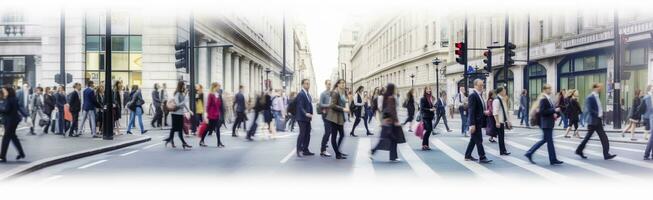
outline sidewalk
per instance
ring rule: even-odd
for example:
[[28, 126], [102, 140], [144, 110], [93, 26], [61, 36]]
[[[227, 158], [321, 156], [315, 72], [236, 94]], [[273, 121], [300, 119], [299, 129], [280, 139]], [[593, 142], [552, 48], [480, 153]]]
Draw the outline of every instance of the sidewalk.
[[142, 135], [138, 134], [132, 135], [115, 135], [113, 140], [104, 140], [101, 138], [91, 138], [87, 125], [85, 133], [79, 137], [65, 137], [61, 135], [47, 134], [42, 134], [40, 128], [35, 135], [30, 135], [28, 127], [22, 127], [18, 128], [17, 133], [26, 155], [26, 159], [16, 161], [17, 152], [14, 146], [10, 145], [8, 150], [6, 163], [0, 163], [0, 180], [4, 180], [14, 178], [47, 167], [73, 160], [98, 154], [150, 141], [152, 139], [147, 135]]

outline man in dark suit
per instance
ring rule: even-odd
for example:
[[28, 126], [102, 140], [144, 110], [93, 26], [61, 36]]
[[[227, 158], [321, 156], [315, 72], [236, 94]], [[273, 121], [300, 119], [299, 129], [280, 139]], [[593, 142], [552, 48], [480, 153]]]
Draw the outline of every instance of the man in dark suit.
[[551, 90], [551, 86], [549, 84], [545, 84], [542, 89], [543, 95], [542, 93], [543, 98], [540, 99], [538, 113], [540, 126], [543, 132], [543, 138], [532, 146], [525, 155], [531, 163], [536, 164], [532, 159], [533, 153], [539, 149], [545, 142], [547, 145], [549, 160], [551, 165], [556, 165], [563, 164], [563, 162], [558, 160], [556, 156], [555, 149], [553, 141], [553, 128], [555, 124], [556, 114], [560, 112], [560, 108], [554, 108], [554, 104], [552, 103], [550, 95], [552, 94]]
[[[447, 130], [447, 132], [452, 132], [452, 131], [449, 127], [447, 122], [446, 111], [446, 93], [445, 91], [441, 91], [439, 95], [438, 99], [436, 103], [436, 119], [435, 124], [432, 128], [436, 128], [440, 120], [441, 119], [442, 119]], [[437, 132], [433, 131], [434, 135], [435, 134]]]
[[81, 134], [78, 133], [78, 123], [79, 113], [81, 110], [81, 101], [80, 97], [79, 92], [81, 89], [81, 85], [80, 83], [76, 83], [72, 86], [74, 90], [70, 93], [68, 95], [68, 102], [70, 111], [72, 115], [72, 119], [71, 126], [69, 129], [68, 134], [71, 137], [77, 137]]
[[[470, 95], [468, 99], [469, 103], [468, 104], [469, 121], [471, 137], [465, 153], [465, 160], [470, 161], [478, 161], [481, 163], [489, 163], [493, 161], [489, 159], [488, 160], [485, 154], [482, 143], [482, 128], [486, 126], [486, 119], [488, 112], [483, 108], [486, 108], [482, 93], [484, 88], [484, 82], [480, 79], [475, 79], [474, 82], [474, 91]], [[475, 146], [476, 146], [479, 157], [479, 160], [471, 156], [472, 152]]]
[[87, 88], [84, 89], [83, 94], [83, 116], [80, 135], [84, 130], [86, 120], [88, 119], [90, 126], [92, 137], [99, 138], [100, 136], [96, 134], [96, 109], [101, 107], [96, 99], [96, 95], [94, 89], [94, 85], [93, 81], [87, 81]]
[[237, 133], [236, 131], [240, 124], [245, 124], [246, 113], [245, 115], [246, 107], [245, 98], [243, 93], [244, 91], [244, 86], [240, 84], [239, 89], [239, 90], [235, 97], [233, 104], [233, 109], [236, 113], [236, 118], [234, 123], [232, 127], [232, 137], [237, 137]]
[[601, 83], [595, 83], [592, 87], [592, 93], [586, 98], [585, 103], [585, 107], [587, 108], [587, 112], [589, 112], [588, 128], [588, 132], [585, 136], [583, 140], [579, 145], [575, 152], [578, 155], [584, 159], [588, 158], [584, 155], [583, 151], [587, 143], [592, 136], [595, 131], [598, 134], [602, 147], [605, 160], [613, 159], [617, 155], [609, 154], [609, 141], [607, 136], [603, 128], [602, 118], [603, 116], [603, 110], [601, 106], [601, 102], [598, 94], [602, 91], [603, 87]]
[[315, 153], [310, 152], [308, 148], [310, 141], [311, 122], [313, 114], [312, 98], [308, 92], [310, 88], [310, 83], [309, 79], [302, 79], [302, 88], [298, 95], [296, 96], [295, 100], [296, 102], [295, 117], [300, 129], [299, 134], [297, 141], [297, 157], [306, 156], [311, 156]]
[[156, 83], [154, 85], [154, 89], [151, 94], [152, 98], [152, 103], [155, 109], [155, 114], [153, 118], [151, 123], [152, 127], [161, 127], [162, 125], [162, 118], [163, 114], [162, 105], [162, 100], [161, 93], [159, 90], [159, 85], [160, 84]]
[[57, 130], [55, 134], [59, 134], [64, 135], [65, 126], [64, 113], [64, 108], [65, 104], [67, 104], [65, 93], [65, 87], [63, 86], [59, 86], [56, 93], [53, 95], [54, 99], [55, 107], [57, 111], [57, 123], [52, 126], [57, 126]]

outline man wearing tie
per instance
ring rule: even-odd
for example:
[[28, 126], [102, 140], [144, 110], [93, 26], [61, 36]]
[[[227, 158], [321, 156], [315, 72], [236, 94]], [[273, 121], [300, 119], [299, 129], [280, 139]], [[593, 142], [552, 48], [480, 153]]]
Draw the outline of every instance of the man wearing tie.
[[310, 140], [311, 120], [312, 120], [313, 112], [312, 99], [308, 91], [310, 88], [310, 83], [309, 79], [302, 79], [302, 88], [295, 100], [296, 101], [296, 109], [294, 113], [300, 129], [299, 134], [297, 141], [296, 151], [298, 157], [305, 156], [311, 156], [315, 153], [310, 152], [308, 148]]
[[603, 128], [602, 118], [603, 116], [603, 112], [599, 96], [599, 92], [603, 90], [603, 85], [600, 83], [595, 83], [592, 87], [592, 93], [586, 98], [585, 102], [585, 106], [589, 112], [588, 131], [583, 140], [578, 147], [575, 152], [578, 155], [584, 159], [588, 158], [584, 155], [583, 151], [587, 143], [592, 136], [595, 131], [598, 135], [602, 146], [603, 151], [603, 155], [605, 160], [613, 159], [617, 155], [613, 155], [609, 153], [609, 141], [607, 136]]
[[543, 136], [541, 140], [536, 143], [529, 149], [525, 155], [531, 163], [536, 164], [532, 159], [533, 153], [539, 149], [545, 142], [547, 145], [549, 160], [551, 165], [556, 165], [563, 164], [563, 162], [558, 160], [556, 156], [555, 149], [553, 141], [553, 128], [555, 124], [555, 120], [556, 118], [555, 113], [560, 112], [560, 108], [554, 108], [554, 104], [552, 102], [550, 97], [551, 93], [551, 86], [548, 84], [544, 84], [542, 91], [543, 93], [540, 98], [539, 102], [539, 106], [532, 109], [537, 109], [537, 115], [539, 115], [539, 124], [543, 132]]
[[[475, 79], [474, 82], [474, 91], [470, 95], [468, 99], [468, 109], [470, 129], [471, 137], [465, 153], [465, 160], [470, 161], [478, 161], [481, 163], [489, 163], [493, 161], [486, 158], [482, 143], [482, 128], [486, 126], [486, 116], [489, 112], [485, 111], [486, 105], [482, 95], [484, 87], [484, 82], [480, 79]], [[479, 160], [471, 156], [472, 152], [475, 146], [476, 146], [479, 157]]]
[[[436, 128], [440, 120], [441, 119], [442, 119], [447, 130], [447, 132], [452, 132], [447, 123], [446, 112], [445, 113], [446, 107], [446, 100], [445, 102], [446, 97], [446, 93], [445, 91], [441, 91], [439, 95], [439, 97], [436, 103], [436, 119], [435, 124], [432, 128]], [[435, 134], [436, 134], [435, 130], [434, 133]]]

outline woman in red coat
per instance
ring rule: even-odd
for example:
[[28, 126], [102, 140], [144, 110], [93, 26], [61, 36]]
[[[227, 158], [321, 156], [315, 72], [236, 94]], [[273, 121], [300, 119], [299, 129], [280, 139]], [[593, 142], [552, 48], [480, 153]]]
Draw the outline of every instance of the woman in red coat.
[[206, 106], [206, 113], [208, 121], [208, 128], [207, 133], [203, 134], [199, 145], [203, 147], [208, 146], [204, 142], [205, 137], [211, 131], [215, 131], [217, 139], [217, 147], [220, 148], [224, 147], [221, 141], [220, 131], [221, 121], [224, 114], [224, 103], [221, 94], [219, 93], [220, 89], [220, 84], [214, 82], [211, 86], [210, 93], [208, 96], [208, 100]]

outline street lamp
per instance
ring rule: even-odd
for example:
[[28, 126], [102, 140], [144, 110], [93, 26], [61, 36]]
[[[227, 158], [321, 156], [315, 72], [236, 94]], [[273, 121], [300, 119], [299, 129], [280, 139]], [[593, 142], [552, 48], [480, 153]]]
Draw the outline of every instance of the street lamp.
[[409, 77], [411, 78], [411, 88], [415, 87], [414, 86], [414, 79], [415, 75], [413, 74], [412, 73]]
[[270, 68], [268, 67], [266, 67], [265, 71], [266, 75], [266, 79], [265, 83], [266, 87], [266, 91], [269, 91], [270, 87], [269, 73], [271, 72]]
[[436, 77], [436, 94], [439, 95], [439, 65], [442, 62], [439, 60], [440, 59], [436, 57], [432, 62], [435, 66], [436, 74], [435, 73]]

